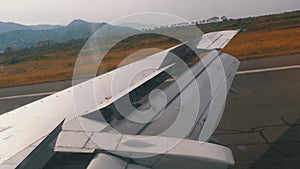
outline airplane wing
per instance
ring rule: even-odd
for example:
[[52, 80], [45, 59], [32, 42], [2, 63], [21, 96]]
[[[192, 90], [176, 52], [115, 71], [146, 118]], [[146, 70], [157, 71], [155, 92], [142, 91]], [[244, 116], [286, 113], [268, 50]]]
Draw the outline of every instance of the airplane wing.
[[[209, 143], [209, 139], [217, 126], [222, 115], [227, 95], [239, 65], [239, 61], [228, 54], [223, 53], [214, 49], [221, 49], [237, 34], [239, 30], [208, 33], [200, 38], [184, 43], [94, 78], [4, 114], [0, 116], [0, 169], [19, 168], [63, 168], [70, 165], [79, 168], [138, 168], [180, 168], [184, 166], [192, 169], [201, 166], [205, 168], [227, 168], [235, 163], [230, 149], [220, 145]], [[202, 56], [198, 62], [189, 67], [188, 63], [200, 56]], [[80, 156], [79, 163], [73, 162]]]

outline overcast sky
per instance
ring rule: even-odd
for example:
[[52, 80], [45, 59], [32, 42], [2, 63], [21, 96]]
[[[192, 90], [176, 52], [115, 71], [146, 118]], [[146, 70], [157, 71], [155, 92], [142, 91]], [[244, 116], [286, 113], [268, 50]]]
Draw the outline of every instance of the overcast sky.
[[160, 12], [172, 14], [190, 20], [204, 19], [214, 16], [227, 16], [231, 18], [254, 16], [298, 10], [300, 10], [300, 0], [0, 0], [0, 21], [9, 22], [16, 22], [24, 24], [61, 24], [65, 25], [74, 19], [78, 18], [94, 22], [109, 22], [123, 16], [139, 12]]

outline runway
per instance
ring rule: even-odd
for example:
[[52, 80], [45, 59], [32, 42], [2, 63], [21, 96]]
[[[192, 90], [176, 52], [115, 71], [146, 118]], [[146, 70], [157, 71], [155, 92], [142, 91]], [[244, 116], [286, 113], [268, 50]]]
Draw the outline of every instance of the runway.
[[72, 85], [72, 81], [59, 81], [61, 82], [57, 82], [38, 84], [12, 87], [8, 88], [0, 88], [0, 114], [2, 114], [11, 110], [13, 110], [19, 107], [40, 99], [51, 94], [69, 87]]
[[[300, 55], [286, 56], [251, 60], [242, 62], [238, 73], [234, 81], [233, 86], [237, 91], [239, 95], [229, 94], [224, 114], [218, 128], [214, 134], [214, 136], [218, 141], [232, 149], [236, 162], [234, 169], [286, 169], [298, 169], [300, 165], [300, 92], [299, 88], [300, 84]], [[71, 86], [71, 81], [58, 82], [6, 88], [0, 89], [0, 114], [4, 113], [43, 97]]]
[[[267, 71], [251, 71], [252, 73], [237, 75], [234, 81], [233, 86], [237, 91], [239, 95], [229, 94], [224, 114], [218, 128], [214, 134], [215, 138], [221, 143], [230, 147], [235, 157], [236, 163], [235, 169], [298, 169], [300, 165], [300, 89], [300, 69], [295, 69], [287, 69]], [[263, 59], [261, 63], [257, 60], [242, 62], [240, 69], [245, 70], [252, 64], [254, 69], [265, 69], [274, 66], [276, 67], [287, 66], [288, 60], [291, 65], [297, 64], [295, 60], [300, 61], [300, 56], [294, 56]], [[257, 67], [259, 63], [261, 66]]]

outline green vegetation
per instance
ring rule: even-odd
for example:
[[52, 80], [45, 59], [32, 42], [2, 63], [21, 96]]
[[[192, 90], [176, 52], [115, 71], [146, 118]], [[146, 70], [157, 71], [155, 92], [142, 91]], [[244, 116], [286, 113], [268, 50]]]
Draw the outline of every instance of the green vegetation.
[[220, 23], [214, 23], [199, 25], [197, 26], [205, 33], [213, 31], [227, 30], [238, 29], [243, 29], [247, 31], [245, 32], [262, 31], [267, 31], [280, 30], [300, 27], [300, 11], [296, 11], [294, 12], [288, 12], [286, 13], [269, 15], [265, 16], [253, 17], [238, 19], [231, 19], [224, 21]]
[[15, 64], [17, 63], [35, 61], [48, 59], [49, 60], [62, 59], [70, 57], [77, 57], [80, 50], [84, 44], [87, 39], [72, 39], [65, 42], [59, 43], [55, 43], [49, 46], [48, 45], [44, 46], [40, 46], [28, 48], [18, 49], [7, 51], [4, 52], [6, 53], [0, 54], [0, 64], [3, 65]]
[[[247, 30], [241, 33], [233, 39], [227, 47], [222, 51], [232, 54], [241, 60], [265, 57], [267, 57], [296, 54], [300, 53], [300, 19], [300, 11], [293, 12], [266, 16], [238, 19], [234, 20], [230, 19], [222, 22], [197, 25], [202, 31], [207, 32], [222, 30], [235, 29], [241, 28]], [[58, 43], [46, 42], [39, 43], [39, 46], [29, 48], [17, 49], [7, 48], [4, 54], [0, 54], [0, 87], [46, 82], [71, 79], [76, 59], [82, 47], [86, 43], [87, 38], [75, 38], [67, 41]], [[140, 50], [150, 48], [166, 49], [179, 43], [178, 41], [168, 37], [156, 34], [143, 34], [126, 39], [116, 45], [106, 54], [103, 62], [99, 67], [100, 73], [111, 70], [120, 64], [123, 58]], [[166, 28], [166, 31], [173, 31], [174, 34], [180, 33], [191, 34], [189, 31], [184, 32], [184, 27], [179, 31], [172, 28]], [[88, 72], [89, 65], [83, 68]], [[136, 60], [146, 56], [139, 56]], [[154, 53], [148, 52], [149, 55]]]

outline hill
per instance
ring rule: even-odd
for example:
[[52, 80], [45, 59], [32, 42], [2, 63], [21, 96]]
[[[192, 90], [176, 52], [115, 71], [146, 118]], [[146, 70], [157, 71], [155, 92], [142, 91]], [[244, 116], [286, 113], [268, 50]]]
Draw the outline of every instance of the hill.
[[[21, 25], [18, 26], [24, 30], [14, 30], [9, 32], [1, 33], [0, 36], [0, 49], [4, 50], [7, 46], [15, 49], [35, 46], [38, 41], [45, 40], [50, 40], [54, 42], [62, 42], [67, 41], [71, 39], [82, 38], [86, 38], [90, 36], [97, 30], [104, 26], [106, 26], [111, 33], [117, 32], [124, 33], [136, 31], [136, 30], [131, 28], [120, 26], [114, 26], [104, 23], [91, 23], [81, 20], [75, 20], [66, 26], [43, 30], [43, 28], [49, 27], [49, 25], [40, 25], [32, 29], [26, 29]], [[14, 29], [17, 29], [16, 24]]]
[[247, 32], [260, 31], [265, 31], [280, 30], [292, 28], [300, 27], [300, 11], [295, 11], [293, 12], [288, 12], [279, 14], [265, 15], [267, 16], [252, 17], [236, 19], [230, 19], [222, 22], [218, 22], [205, 24], [200, 24], [196, 25], [204, 32], [207, 32], [223, 30], [238, 29], [243, 29]]
[[49, 25], [45, 24], [39, 25], [31, 25], [29, 26], [16, 23], [10, 22], [0, 22], [0, 34], [3, 33], [19, 30], [46, 30], [58, 28], [63, 26], [60, 25]]
[[157, 27], [157, 25], [153, 24], [145, 24], [134, 22], [125, 22], [121, 23], [117, 26], [124, 26], [140, 30], [147, 29], [149, 29]]
[[23, 30], [28, 29], [28, 26], [23, 25], [15, 23], [9, 22], [0, 22], [0, 33], [11, 32], [9, 31], [19, 30]]

